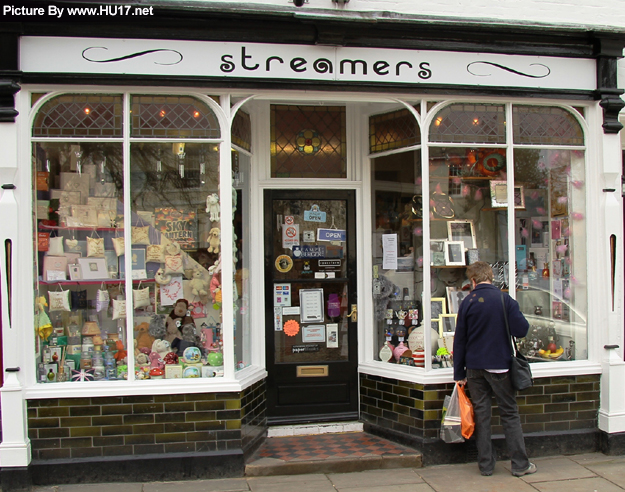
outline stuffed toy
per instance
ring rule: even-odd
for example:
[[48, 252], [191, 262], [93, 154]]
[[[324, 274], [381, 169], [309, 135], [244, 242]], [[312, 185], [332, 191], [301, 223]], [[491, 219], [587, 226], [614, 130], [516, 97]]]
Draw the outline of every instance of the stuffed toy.
[[45, 311], [44, 307], [48, 306], [45, 296], [41, 296], [36, 298], [36, 308], [35, 325], [36, 331], [42, 340], [47, 340], [54, 330], [49, 317]]
[[185, 324], [182, 328], [182, 338], [176, 338], [172, 344], [172, 349], [177, 349], [177, 354], [183, 354], [186, 348], [191, 347], [203, 348], [201, 344], [200, 337], [197, 336], [195, 332], [195, 325], [191, 324]]
[[156, 338], [149, 333], [149, 329], [150, 325], [146, 322], [142, 322], [135, 327], [135, 329], [138, 333], [136, 339], [137, 345], [137, 349], [144, 347], [152, 347], [153, 343]]
[[215, 253], [219, 253], [220, 247], [220, 229], [215, 227], [210, 230], [207, 239], [209, 246], [206, 250], [210, 253], [214, 252]]
[[219, 197], [217, 193], [214, 193], [207, 196], [206, 205], [206, 213], [209, 213], [209, 218], [211, 222], [215, 222], [220, 220], [220, 212]]
[[155, 339], [164, 339], [166, 334], [165, 316], [156, 314], [152, 316], [149, 324], [149, 328], [148, 333]]
[[114, 356], [114, 357], [117, 361], [119, 363], [125, 359], [127, 355], [127, 351], [124, 348], [123, 342], [120, 340], [116, 340], [116, 347], [117, 351]]
[[181, 332], [176, 323], [176, 321], [168, 317], [166, 324], [166, 333], [164, 337], [165, 340], [171, 344], [175, 341], [174, 340], [181, 337]]
[[181, 298], [176, 301], [172, 310], [166, 319], [166, 324], [169, 325], [169, 320], [173, 320], [178, 328], [180, 330], [184, 324], [194, 324], [193, 319], [189, 312], [189, 304], [187, 300]]
[[208, 282], [204, 279], [202, 270], [196, 267], [193, 271], [192, 278], [189, 283], [191, 290], [192, 294], [196, 296], [206, 296], [208, 293]]
[[139, 365], [146, 365], [150, 362], [148, 357], [149, 356], [144, 353], [139, 353], [136, 357], [136, 364]]
[[169, 364], [178, 364], [179, 360], [179, 358], [177, 354], [173, 352], [168, 352], [163, 360], [166, 365]]
[[153, 344], [152, 347], [152, 352], [154, 352], [158, 353], [161, 358], [166, 356], [167, 353], [171, 351], [171, 347], [169, 342], [166, 340], [156, 339]]
[[155, 276], [155, 282], [159, 285], [166, 285], [170, 283], [171, 279], [171, 275], [165, 273], [163, 268], [160, 268], [156, 271]]
[[157, 368], [163, 370], [165, 365], [162, 356], [157, 352], [152, 351], [149, 355], [150, 362], [150, 366], [153, 368]]

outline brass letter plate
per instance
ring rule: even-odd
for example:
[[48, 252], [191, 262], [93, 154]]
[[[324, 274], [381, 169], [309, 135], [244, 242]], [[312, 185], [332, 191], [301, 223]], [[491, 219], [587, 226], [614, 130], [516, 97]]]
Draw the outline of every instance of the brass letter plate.
[[327, 377], [329, 374], [329, 365], [321, 365], [319, 366], [297, 366], [297, 374], [296, 372], [297, 377]]

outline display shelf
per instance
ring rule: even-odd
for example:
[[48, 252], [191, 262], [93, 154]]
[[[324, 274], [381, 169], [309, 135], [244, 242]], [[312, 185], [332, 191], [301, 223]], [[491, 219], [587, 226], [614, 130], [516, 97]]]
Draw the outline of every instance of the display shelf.
[[[47, 281], [39, 280], [39, 285], [49, 285], [53, 286], [58, 285], [91, 285], [112, 284], [116, 284], [125, 283], [125, 279], [91, 279], [87, 280], [73, 280], [51, 281]], [[155, 283], [155, 279], [133, 279], [133, 284], [146, 283]]]
[[478, 176], [430, 176], [429, 179], [432, 180], [445, 180], [454, 179], [458, 178], [464, 181], [473, 181], [496, 180], [501, 180], [501, 177]]
[[85, 227], [79, 227], [57, 226], [51, 226], [47, 225], [39, 224], [40, 229], [58, 230], [79, 231], [94, 231], [111, 232], [120, 231], [124, 228], [102, 227], [93, 226]]

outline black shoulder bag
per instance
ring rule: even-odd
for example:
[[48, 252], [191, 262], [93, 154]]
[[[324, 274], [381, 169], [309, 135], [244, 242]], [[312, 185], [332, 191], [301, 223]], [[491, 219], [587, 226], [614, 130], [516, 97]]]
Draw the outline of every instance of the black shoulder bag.
[[512, 359], [509, 373], [511, 379], [512, 385], [516, 390], [520, 391], [533, 386], [533, 382], [530, 365], [526, 358], [520, 353], [518, 351], [515, 340], [511, 335], [507, 317], [507, 310], [505, 304], [503, 293], [501, 295], [505, 323], [508, 336], [512, 344]]

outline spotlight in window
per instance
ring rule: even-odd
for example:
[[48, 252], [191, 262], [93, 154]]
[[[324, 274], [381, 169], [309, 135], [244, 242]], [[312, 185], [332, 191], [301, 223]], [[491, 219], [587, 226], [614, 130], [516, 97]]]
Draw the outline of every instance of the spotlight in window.
[[166, 113], [165, 110], [161, 110], [159, 114], [161, 118], [162, 117], [165, 117]]
[[195, 110], [194, 110], [193, 114], [194, 118], [197, 118], [201, 116], [199, 115], [201, 115], [199, 111]]
[[480, 123], [478, 118], [474, 118], [472, 122], [475, 126], [479, 125], [479, 123]]
[[91, 109], [89, 107], [85, 107], [84, 109], [84, 113], [87, 115], [89, 115], [91, 113]]
[[442, 122], [442, 117], [437, 117], [434, 122], [435, 126], [440, 126], [440, 125]]

